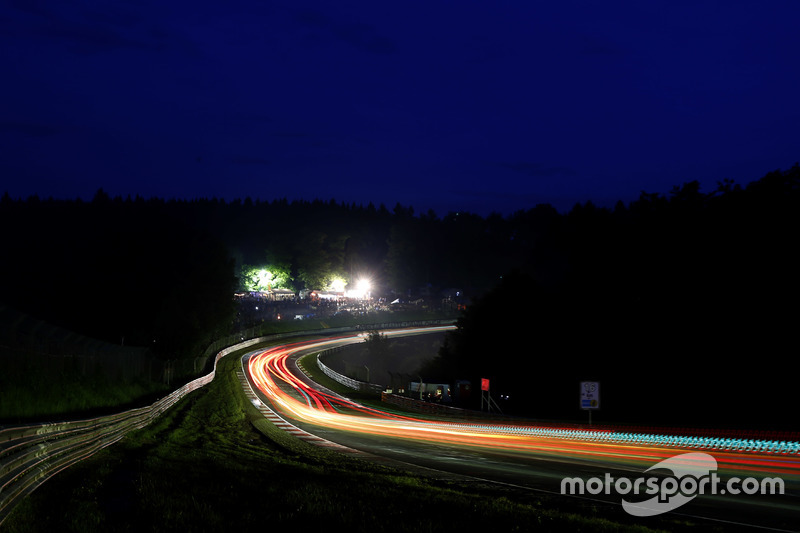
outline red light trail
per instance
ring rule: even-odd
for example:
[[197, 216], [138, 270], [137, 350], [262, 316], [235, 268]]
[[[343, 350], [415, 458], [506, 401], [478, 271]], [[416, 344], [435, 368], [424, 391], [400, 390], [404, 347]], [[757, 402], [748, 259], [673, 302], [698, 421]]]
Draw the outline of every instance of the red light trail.
[[[657, 435], [625, 428], [584, 428], [552, 425], [542, 426], [510, 422], [456, 421], [400, 415], [364, 406], [343, 398], [320, 391], [307, 384], [289, 369], [289, 357], [362, 341], [360, 334], [341, 337], [286, 344], [250, 354], [247, 365], [252, 381], [279, 414], [292, 419], [319, 426], [343, 431], [451, 445], [485, 448], [512, 453], [525, 453], [552, 458], [577, 459], [585, 462], [608, 463], [642, 467], [681, 453], [701, 451], [713, 452], [721, 470], [754, 475], [780, 475], [800, 480], [800, 444], [793, 441], [771, 441], [703, 436]], [[442, 327], [386, 331], [387, 335], [409, 335], [446, 329]]]

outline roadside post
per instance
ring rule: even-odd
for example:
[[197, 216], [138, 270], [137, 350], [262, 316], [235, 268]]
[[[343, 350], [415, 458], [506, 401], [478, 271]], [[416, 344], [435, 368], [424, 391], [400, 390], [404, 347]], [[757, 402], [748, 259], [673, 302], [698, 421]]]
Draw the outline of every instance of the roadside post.
[[495, 401], [491, 398], [490, 391], [490, 380], [487, 378], [481, 378], [481, 411], [485, 410], [484, 409], [484, 402], [488, 412], [491, 412], [493, 408], [498, 412], [502, 414], [502, 411]]

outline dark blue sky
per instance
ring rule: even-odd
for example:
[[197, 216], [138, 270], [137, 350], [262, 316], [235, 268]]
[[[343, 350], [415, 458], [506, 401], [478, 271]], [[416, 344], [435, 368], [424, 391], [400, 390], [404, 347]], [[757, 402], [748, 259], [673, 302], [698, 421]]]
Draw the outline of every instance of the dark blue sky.
[[603, 205], [636, 199], [641, 191], [666, 193], [675, 185], [697, 179], [707, 191], [726, 178], [743, 184], [800, 160], [800, 1], [504, 1], [287, 1], [283, 2], [152, 0], [109, 1], [5, 0], [0, 5], [2, 64], [0, 132], [0, 189], [16, 197], [90, 198], [100, 186], [111, 194], [188, 198], [315, 199], [412, 205], [416, 210], [504, 212], [550, 203], [563, 211], [587, 199]]

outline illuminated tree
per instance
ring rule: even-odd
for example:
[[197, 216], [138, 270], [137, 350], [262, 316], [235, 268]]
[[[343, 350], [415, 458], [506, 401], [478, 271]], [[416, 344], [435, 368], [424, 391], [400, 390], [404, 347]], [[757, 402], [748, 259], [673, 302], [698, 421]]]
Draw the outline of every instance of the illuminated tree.
[[247, 291], [266, 291], [274, 289], [288, 288], [291, 279], [287, 269], [274, 266], [260, 266], [244, 265], [242, 269], [241, 284], [243, 289]]
[[328, 290], [331, 290], [337, 292], [344, 292], [345, 288], [347, 284], [346, 280], [340, 276], [332, 276], [329, 281], [327, 285]]

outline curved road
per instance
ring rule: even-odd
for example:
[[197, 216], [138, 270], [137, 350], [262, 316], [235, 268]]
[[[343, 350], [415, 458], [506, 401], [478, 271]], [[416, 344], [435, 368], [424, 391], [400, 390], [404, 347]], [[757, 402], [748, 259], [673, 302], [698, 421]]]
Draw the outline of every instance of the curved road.
[[[612, 504], [617, 513], [623, 500], [627, 512], [639, 516], [669, 512], [734, 525], [793, 531], [800, 529], [800, 451], [796, 443], [740, 442], [716, 439], [671, 439], [611, 428], [587, 429], [534, 424], [521, 419], [510, 422], [438, 418], [397, 412], [391, 409], [377, 410], [354, 403], [314, 383], [297, 367], [296, 360], [307, 354], [352, 343], [363, 342], [363, 333], [288, 344], [251, 352], [241, 360], [250, 385], [275, 421], [309, 440], [361, 451], [373, 458], [444, 475], [507, 484], [534, 491], [562, 494], [562, 481], [566, 478], [582, 478], [584, 493], [571, 496]], [[418, 335], [453, 327], [384, 330], [387, 336]], [[659, 493], [647, 491], [646, 481], [660, 480]], [[757, 490], [781, 489], [783, 494], [756, 494]], [[661, 469], [645, 474], [646, 470], [665, 460]], [[638, 495], [631, 488], [638, 478], [640, 482]], [[683, 492], [671, 482], [683, 482]]]

